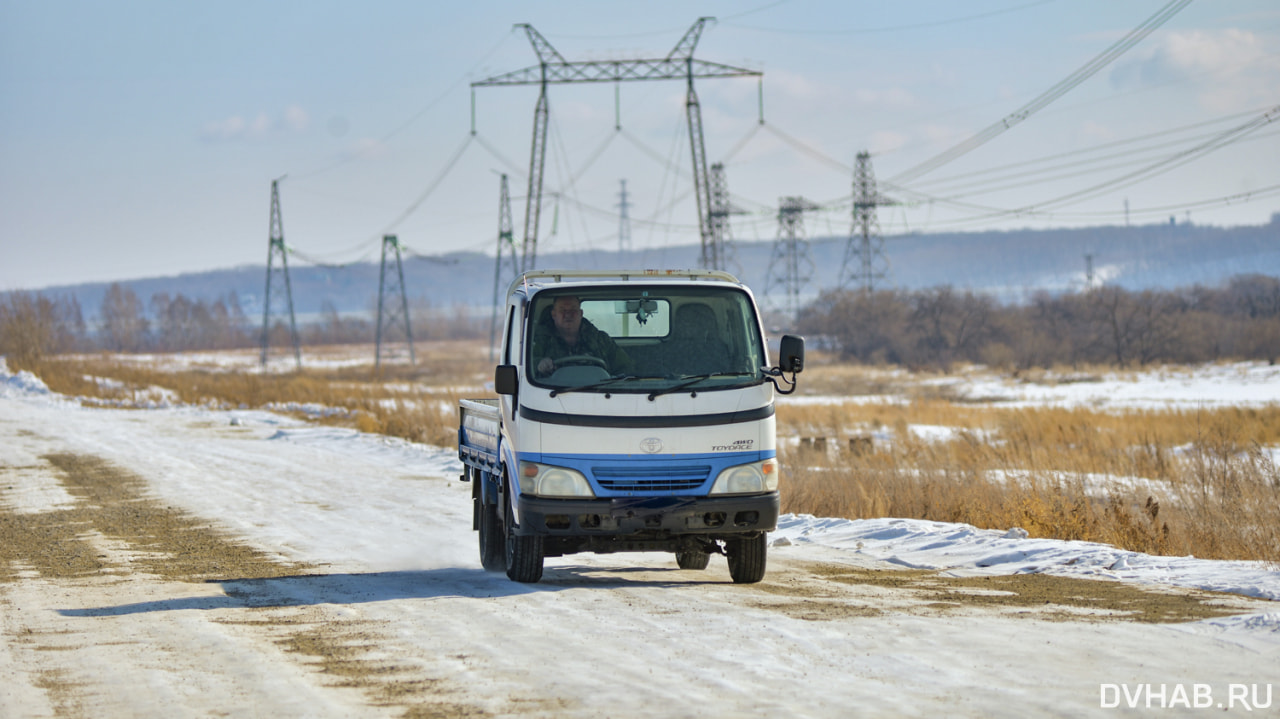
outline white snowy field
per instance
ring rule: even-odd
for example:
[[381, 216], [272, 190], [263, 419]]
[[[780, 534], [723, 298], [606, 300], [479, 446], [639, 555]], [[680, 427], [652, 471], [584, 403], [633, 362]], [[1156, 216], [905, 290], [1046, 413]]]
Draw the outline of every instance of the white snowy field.
[[1019, 380], [978, 371], [974, 375], [938, 380], [939, 384], [950, 385], [962, 399], [999, 402], [1002, 406], [1085, 406], [1100, 409], [1141, 408], [1159, 409], [1178, 408], [1187, 409], [1232, 406], [1255, 407], [1280, 403], [1280, 365], [1271, 365], [1261, 362], [1238, 362], [1185, 367], [1163, 367], [1133, 372], [1110, 372], [1098, 375], [1079, 375], [1047, 373], [1037, 381]]
[[[1138, 371], [1111, 371], [1100, 373], [1050, 371], [1030, 377], [1014, 377], [978, 366], [961, 367], [949, 374], [918, 381], [902, 369], [867, 369], [865, 380], [886, 386], [912, 383], [946, 392], [961, 402], [998, 404], [1003, 407], [1035, 406], [1086, 407], [1100, 410], [1217, 408], [1230, 406], [1253, 407], [1280, 404], [1280, 366], [1254, 361], [1154, 368]], [[899, 402], [907, 399], [890, 393], [860, 396], [805, 396], [802, 385], [801, 393], [787, 400], [794, 403], [873, 402]]]
[[[666, 554], [579, 555], [548, 560], [543, 582], [524, 586], [480, 568], [471, 526], [469, 489], [453, 451], [308, 423], [263, 411], [221, 411], [167, 404], [144, 410], [86, 408], [0, 366], [0, 531], [78, 507], [90, 523], [76, 531], [109, 569], [93, 576], [48, 576], [21, 559], [11, 580], [0, 574], [0, 717], [347, 716], [732, 717], [1194, 715], [1217, 709], [1234, 716], [1280, 715], [1280, 593], [1280, 572], [1258, 563], [1147, 556], [1096, 544], [1025, 538], [1025, 533], [902, 519], [854, 521], [787, 515], [771, 538], [769, 575], [759, 585], [733, 585], [721, 559], [704, 572], [680, 571]], [[145, 558], [165, 548], [119, 540], [70, 487], [53, 456], [87, 456], [141, 479], [155, 503], [199, 518], [281, 562], [306, 563], [297, 573], [265, 578], [231, 576], [210, 582], [177, 581], [145, 571]], [[1280, 375], [1252, 366], [1143, 378], [1139, 400], [1280, 402]], [[1021, 590], [1017, 583], [975, 584], [971, 578], [1048, 580], [1044, 604], [1006, 602]], [[1137, 621], [1138, 611], [1151, 597], [1177, 600], [1176, 621]], [[1054, 401], [1024, 387], [1021, 401]], [[996, 392], [974, 384], [974, 397]], [[1098, 395], [1121, 398], [1119, 386]]]

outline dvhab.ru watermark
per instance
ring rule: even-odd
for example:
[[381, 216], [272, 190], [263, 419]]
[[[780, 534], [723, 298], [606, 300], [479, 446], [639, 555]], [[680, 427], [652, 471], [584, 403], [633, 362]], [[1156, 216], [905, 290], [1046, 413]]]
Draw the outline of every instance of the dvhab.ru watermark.
[[1105, 684], [1100, 684], [1100, 706], [1105, 709], [1124, 708], [1164, 709], [1168, 708], [1237, 710], [1244, 711], [1266, 710], [1272, 708], [1272, 684], [1227, 684], [1224, 692], [1222, 686], [1195, 683], [1189, 684]]

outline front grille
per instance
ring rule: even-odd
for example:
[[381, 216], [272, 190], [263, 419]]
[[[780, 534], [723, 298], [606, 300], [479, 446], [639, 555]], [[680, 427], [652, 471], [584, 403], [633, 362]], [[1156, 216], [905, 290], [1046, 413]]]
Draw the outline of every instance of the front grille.
[[664, 491], [693, 489], [702, 485], [710, 475], [711, 465], [649, 466], [618, 465], [591, 467], [596, 480], [602, 488], [615, 491]]

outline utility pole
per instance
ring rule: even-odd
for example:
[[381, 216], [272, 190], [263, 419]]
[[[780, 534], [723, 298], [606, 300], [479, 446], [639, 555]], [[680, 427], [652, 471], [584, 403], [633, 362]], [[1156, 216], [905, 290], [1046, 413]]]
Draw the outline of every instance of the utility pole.
[[489, 362], [495, 362], [498, 318], [503, 314], [502, 298], [500, 292], [502, 286], [504, 260], [503, 255], [509, 251], [509, 269], [511, 281], [519, 274], [519, 266], [517, 260], [507, 174], [502, 174], [500, 184], [499, 217], [495, 262], [493, 296], [493, 311], [491, 316]]
[[626, 253], [632, 250], [631, 235], [631, 227], [629, 213], [630, 204], [628, 198], [625, 179], [620, 179], [619, 202], [617, 206], [619, 210], [619, 231], [618, 236], [619, 250], [619, 267], [624, 267], [626, 263], [624, 258]]
[[783, 295], [780, 309], [787, 314], [789, 321], [794, 322], [798, 314], [800, 291], [810, 280], [814, 267], [804, 233], [803, 216], [804, 211], [819, 209], [817, 205], [801, 197], [782, 197], [780, 201], [778, 216], [778, 235], [766, 280], [765, 296], [776, 297], [775, 289], [780, 289]]
[[[539, 85], [540, 91], [535, 110], [522, 255], [522, 270], [535, 269], [539, 221], [542, 199], [548, 113], [547, 88], [549, 84], [590, 83], [680, 79], [686, 82], [686, 111], [692, 155], [695, 193], [697, 197], [701, 239], [705, 253], [713, 240], [709, 216], [710, 208], [709, 182], [700, 106], [694, 87], [694, 78], [762, 77], [763, 73], [727, 65], [694, 59], [693, 54], [704, 26], [714, 18], [704, 17], [698, 19], [671, 51], [664, 58], [604, 61], [567, 61], [529, 23], [515, 26], [524, 29], [539, 59], [539, 64], [472, 83], [472, 87], [522, 85]], [[615, 109], [619, 103], [615, 84]], [[615, 126], [620, 128], [620, 119], [616, 119]]]
[[[279, 274], [283, 276], [284, 288], [287, 305], [292, 344], [297, 368], [301, 369], [299, 337], [297, 331], [287, 261], [287, 251], [284, 243], [284, 239], [278, 189], [279, 179], [272, 181], [269, 233], [269, 247], [263, 308], [263, 318], [260, 362], [263, 367], [267, 366], [272, 310], [272, 289], [274, 275]], [[279, 255], [279, 267], [275, 268], [274, 259]]]
[[877, 217], [877, 207], [898, 204], [895, 200], [879, 194], [869, 152], [864, 151], [857, 154], [853, 187], [852, 229], [846, 247], [838, 284], [842, 289], [856, 283], [864, 293], [869, 294], [875, 290], [875, 282], [887, 278], [888, 261], [883, 252], [883, 242]]
[[[380, 369], [384, 333], [400, 321], [408, 346], [411, 365], [416, 363], [401, 260], [400, 244], [396, 235], [383, 235], [377, 318], [375, 361], [375, 368]], [[389, 275], [388, 260], [389, 251], [393, 257], [395, 266], [394, 274]], [[386, 298], [389, 293], [393, 296], [398, 292], [400, 301], [398, 308], [394, 301], [388, 303]]]

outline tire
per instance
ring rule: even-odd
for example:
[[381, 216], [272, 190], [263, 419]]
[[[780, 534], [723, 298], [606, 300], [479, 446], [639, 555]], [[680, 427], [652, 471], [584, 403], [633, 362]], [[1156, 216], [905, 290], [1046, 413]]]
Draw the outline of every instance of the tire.
[[694, 550], [688, 550], [686, 551], [677, 551], [675, 554], [678, 567], [683, 570], [703, 570], [707, 568], [710, 558], [709, 552]]
[[506, 512], [507, 520], [505, 530], [505, 567], [508, 578], [514, 581], [524, 583], [537, 583], [543, 574], [543, 537], [536, 535], [518, 536], [514, 530], [513, 514], [508, 504]]
[[496, 505], [483, 505], [479, 506], [479, 523], [478, 531], [480, 559], [484, 569], [491, 572], [504, 571], [506, 566], [504, 537], [498, 515]]
[[760, 582], [765, 574], [767, 555], [767, 537], [763, 532], [753, 537], [726, 541], [726, 551], [729, 570], [734, 583], [746, 584]]

